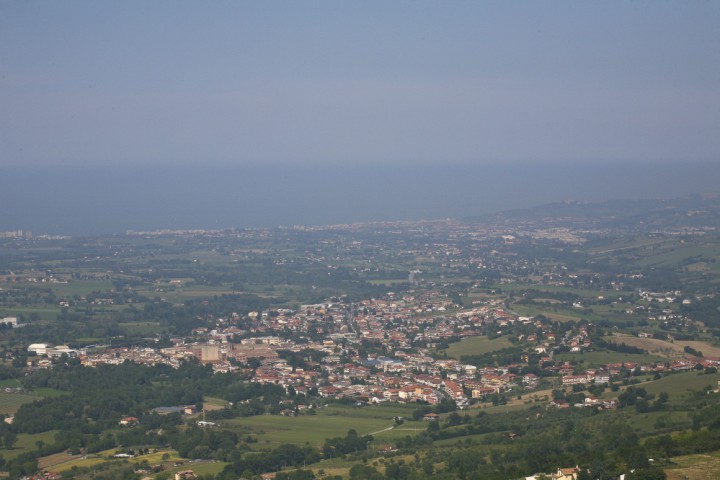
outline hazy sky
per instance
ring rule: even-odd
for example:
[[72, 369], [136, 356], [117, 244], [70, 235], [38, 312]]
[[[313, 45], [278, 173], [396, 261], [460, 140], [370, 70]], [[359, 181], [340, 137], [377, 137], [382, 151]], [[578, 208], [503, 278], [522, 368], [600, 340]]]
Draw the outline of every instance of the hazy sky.
[[334, 165], [560, 163], [720, 161], [720, 2], [716, 1], [342, 1], [41, 1], [0, 0], [0, 166], [183, 164], [200, 165], [307, 164]]

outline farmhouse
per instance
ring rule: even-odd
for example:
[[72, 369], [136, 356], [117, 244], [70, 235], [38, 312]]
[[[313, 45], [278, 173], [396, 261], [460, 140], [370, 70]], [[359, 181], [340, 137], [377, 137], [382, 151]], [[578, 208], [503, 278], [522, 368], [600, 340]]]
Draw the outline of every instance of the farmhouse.
[[124, 426], [129, 426], [136, 425], [139, 423], [139, 419], [135, 417], [124, 417], [119, 421], [119, 425]]

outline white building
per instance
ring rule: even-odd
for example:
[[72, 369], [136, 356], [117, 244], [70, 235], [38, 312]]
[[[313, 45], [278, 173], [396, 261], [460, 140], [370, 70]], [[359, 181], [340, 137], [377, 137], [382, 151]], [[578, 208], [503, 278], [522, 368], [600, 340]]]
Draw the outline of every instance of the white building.
[[45, 344], [40, 343], [36, 344], [32, 344], [28, 347], [28, 351], [29, 353], [33, 353], [37, 355], [44, 355], [46, 354], [49, 347], [48, 344]]
[[10, 325], [14, 328], [18, 326], [18, 321], [17, 317], [4, 317], [0, 322], [1, 323], [9, 324]]

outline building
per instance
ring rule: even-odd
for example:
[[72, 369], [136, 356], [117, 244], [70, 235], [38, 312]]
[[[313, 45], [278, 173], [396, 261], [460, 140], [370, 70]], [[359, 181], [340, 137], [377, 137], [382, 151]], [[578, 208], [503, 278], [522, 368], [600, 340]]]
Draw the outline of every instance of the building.
[[14, 328], [18, 326], [18, 321], [17, 317], [4, 317], [0, 322], [0, 323], [4, 323]]
[[49, 347], [48, 344], [45, 344], [40, 343], [36, 344], [31, 344], [28, 348], [28, 352], [37, 355], [44, 355], [46, 354]]

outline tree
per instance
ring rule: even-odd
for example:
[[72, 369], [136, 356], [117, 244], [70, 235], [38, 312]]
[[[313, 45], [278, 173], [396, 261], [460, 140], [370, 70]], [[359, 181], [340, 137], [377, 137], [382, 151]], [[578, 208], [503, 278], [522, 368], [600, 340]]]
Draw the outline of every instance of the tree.
[[17, 436], [14, 432], [10, 431], [5, 431], [3, 435], [3, 444], [6, 449], [12, 449], [17, 440]]
[[367, 465], [359, 464], [355, 464], [350, 470], [349, 474], [351, 480], [382, 480], [383, 478], [382, 474], [372, 467]]
[[651, 466], [649, 467], [636, 469], [634, 472], [629, 473], [626, 477], [627, 480], [666, 480], [666, 475], [662, 468], [655, 466]]

